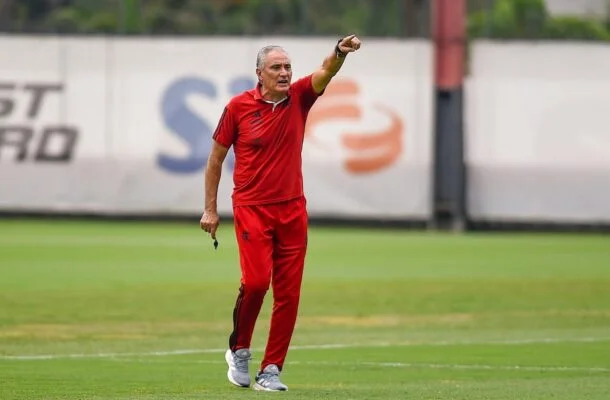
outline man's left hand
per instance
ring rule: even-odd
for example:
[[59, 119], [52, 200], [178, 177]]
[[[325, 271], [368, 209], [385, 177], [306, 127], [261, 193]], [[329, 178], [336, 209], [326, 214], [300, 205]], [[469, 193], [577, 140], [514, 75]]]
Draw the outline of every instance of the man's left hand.
[[341, 52], [346, 53], [354, 52], [360, 48], [361, 44], [361, 42], [359, 38], [352, 34], [352, 35], [347, 36], [341, 40], [338, 44], [338, 47]]

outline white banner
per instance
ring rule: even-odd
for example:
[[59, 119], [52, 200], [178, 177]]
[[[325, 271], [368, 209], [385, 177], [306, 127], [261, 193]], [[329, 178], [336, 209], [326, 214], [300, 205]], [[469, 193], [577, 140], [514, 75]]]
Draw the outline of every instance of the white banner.
[[[200, 214], [203, 204], [203, 172], [211, 142], [211, 136], [222, 110], [231, 97], [254, 86], [256, 51], [270, 42], [284, 46], [292, 57], [294, 80], [316, 69], [335, 44], [334, 39], [257, 38], [237, 39], [88, 39], [33, 37], [26, 38], [0, 37], [0, 105], [0, 209], [162, 214]], [[425, 41], [367, 40], [360, 52], [349, 57], [339, 75], [310, 112], [303, 156], [305, 186], [310, 216], [409, 219], [424, 219], [430, 215], [432, 116], [433, 89], [432, 47]], [[219, 212], [231, 214], [232, 156], [226, 162], [219, 193]]]
[[472, 46], [471, 74], [466, 85], [466, 136], [469, 194], [468, 205], [469, 213], [474, 219], [493, 220], [600, 223], [610, 221], [610, 75], [610, 47], [602, 44], [561, 44], [501, 43], [479, 41]]

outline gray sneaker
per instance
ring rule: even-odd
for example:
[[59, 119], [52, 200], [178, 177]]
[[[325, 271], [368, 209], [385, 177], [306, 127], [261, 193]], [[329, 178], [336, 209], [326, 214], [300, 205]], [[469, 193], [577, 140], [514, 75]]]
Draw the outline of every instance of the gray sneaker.
[[225, 359], [229, 367], [227, 374], [228, 380], [233, 384], [240, 387], [250, 387], [250, 382], [249, 367], [248, 363], [251, 358], [251, 352], [247, 349], [240, 349], [233, 353], [229, 348], [225, 354]]
[[288, 387], [281, 382], [279, 378], [280, 372], [278, 367], [274, 364], [270, 364], [264, 368], [264, 370], [256, 375], [256, 381], [254, 385], [254, 390], [265, 391], [287, 391]]

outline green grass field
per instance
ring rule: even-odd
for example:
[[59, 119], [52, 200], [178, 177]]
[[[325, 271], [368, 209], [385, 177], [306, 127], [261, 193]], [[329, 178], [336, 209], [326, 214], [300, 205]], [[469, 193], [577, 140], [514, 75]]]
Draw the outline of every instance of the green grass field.
[[[475, 234], [463, 235], [367, 229], [312, 228], [299, 320], [282, 379], [291, 389], [281, 394], [259, 393], [229, 385], [223, 355], [231, 325], [231, 315], [238, 287], [239, 273], [232, 226], [224, 225], [219, 235], [220, 249], [214, 252], [210, 239], [198, 228], [198, 220], [191, 224], [34, 221], [0, 220], [0, 399], [242, 399], [278, 396], [294, 399], [554, 399], [610, 399], [610, 236], [551, 234]], [[259, 364], [268, 326], [269, 295], [255, 333], [253, 371]]]

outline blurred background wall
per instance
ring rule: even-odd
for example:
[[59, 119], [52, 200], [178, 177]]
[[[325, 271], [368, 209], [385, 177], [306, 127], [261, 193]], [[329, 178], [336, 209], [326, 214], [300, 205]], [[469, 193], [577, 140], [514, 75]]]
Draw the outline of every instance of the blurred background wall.
[[[197, 217], [203, 204], [203, 171], [213, 129], [225, 103], [235, 94], [253, 87], [256, 50], [271, 42], [284, 45], [292, 56], [296, 78], [315, 69], [340, 36], [354, 31], [365, 41], [362, 51], [352, 56], [309, 116], [303, 159], [311, 219], [399, 223], [454, 228], [515, 226], [592, 228], [610, 226], [610, 55], [610, 4], [604, 0], [332, 0], [122, 0], [0, 0], [0, 209], [4, 214], [43, 213], [168, 217]], [[221, 186], [220, 212], [230, 216], [232, 156], [227, 161]]]

